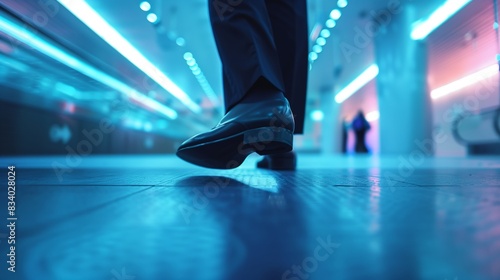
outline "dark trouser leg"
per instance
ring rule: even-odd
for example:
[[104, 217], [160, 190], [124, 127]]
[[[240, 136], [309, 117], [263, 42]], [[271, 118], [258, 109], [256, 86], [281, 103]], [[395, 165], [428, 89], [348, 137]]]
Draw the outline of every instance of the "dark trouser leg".
[[290, 102], [292, 111], [295, 119], [295, 133], [299, 134], [303, 133], [304, 118], [306, 102], [307, 79], [308, 67], [308, 40], [307, 17], [307, 5], [305, 0], [267, 0], [266, 3], [273, 31], [275, 44], [277, 48], [285, 89], [285, 95]]
[[227, 110], [240, 101], [250, 88], [254, 87], [256, 82], [262, 80], [281, 91], [285, 92], [281, 69], [276, 46], [265, 0], [209, 0], [209, 11], [214, 35], [223, 67], [225, 105]]

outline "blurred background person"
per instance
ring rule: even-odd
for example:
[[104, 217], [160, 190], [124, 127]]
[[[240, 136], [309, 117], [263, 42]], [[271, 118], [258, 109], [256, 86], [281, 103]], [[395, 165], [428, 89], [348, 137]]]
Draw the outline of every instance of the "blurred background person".
[[346, 154], [347, 153], [348, 139], [348, 134], [349, 128], [350, 126], [348, 121], [347, 121], [345, 117], [342, 121], [342, 129], [341, 150], [342, 154]]
[[355, 136], [355, 152], [358, 153], [368, 153], [369, 151], [366, 145], [365, 140], [367, 131], [371, 129], [370, 125], [366, 119], [363, 112], [360, 110], [357, 114], [355, 118], [353, 120], [351, 126], [354, 132]]

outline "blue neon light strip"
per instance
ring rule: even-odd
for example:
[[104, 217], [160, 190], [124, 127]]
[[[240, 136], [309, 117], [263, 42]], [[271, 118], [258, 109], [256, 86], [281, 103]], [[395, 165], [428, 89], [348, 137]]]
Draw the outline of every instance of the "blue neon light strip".
[[57, 0], [62, 5], [117, 51], [144, 73], [180, 101], [191, 110], [196, 113], [201, 113], [201, 107], [197, 104], [179, 87], [141, 53], [127, 40], [90, 6], [84, 0]]
[[69, 54], [63, 50], [51, 44], [39, 36], [24, 28], [0, 16], [0, 30], [8, 35], [42, 53], [67, 66], [109, 87], [114, 89], [130, 98], [135, 100], [151, 109], [156, 111], [166, 116], [171, 119], [177, 118], [177, 112], [170, 108], [144, 95], [127, 85], [103, 72]]
[[411, 33], [411, 38], [414, 40], [420, 40], [424, 39], [436, 29], [450, 18], [473, 0], [448, 0], [438, 8], [427, 18], [419, 21], [415, 23], [413, 29]]
[[364, 71], [356, 78], [344, 88], [340, 91], [339, 91], [335, 97], [335, 101], [340, 104], [346, 100], [369, 82], [375, 78], [379, 74], [379, 69], [377, 65], [373, 64]]

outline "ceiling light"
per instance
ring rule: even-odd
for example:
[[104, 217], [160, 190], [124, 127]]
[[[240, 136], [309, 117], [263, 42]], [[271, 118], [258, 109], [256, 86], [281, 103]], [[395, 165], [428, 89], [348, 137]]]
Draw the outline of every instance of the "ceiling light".
[[374, 111], [367, 113], [365, 118], [368, 122], [372, 122], [378, 120], [380, 116], [380, 115], [379, 111], [375, 110], [377, 111]]
[[336, 20], [337, 20], [341, 17], [341, 13], [340, 10], [336, 9], [335, 9], [331, 11], [330, 15], [331, 19]]
[[201, 74], [201, 70], [198, 68], [192, 71], [194, 75], [200, 75]]
[[184, 46], [185, 44], [185, 39], [182, 37], [178, 37], [176, 40], [176, 44], [179, 46]]
[[311, 61], [315, 61], [318, 57], [318, 54], [315, 52], [310, 52], [309, 57], [309, 58]]
[[197, 104], [180, 88], [159, 69], [141, 53], [99, 14], [83, 0], [58, 0], [58, 1], [99, 36], [128, 60], [163, 88], [175, 97], [191, 110], [196, 113], [201, 112], [201, 107]]
[[325, 38], [329, 38], [331, 34], [329, 30], [327, 29], [323, 29], [320, 33], [321, 36]]
[[326, 25], [328, 28], [332, 28], [336, 26], [336, 24], [335, 20], [331, 19], [329, 19], [326, 21]]
[[322, 47], [318, 45], [314, 45], [313, 48], [312, 48], [315, 53], [321, 53], [322, 51]]
[[498, 74], [499, 72], [497, 63], [472, 74], [460, 79], [431, 91], [431, 99], [437, 99], [441, 97], [457, 91], [471, 85], [481, 81]]
[[324, 118], [324, 113], [320, 110], [315, 110], [311, 113], [311, 117], [313, 120], [318, 122], [323, 120]]
[[427, 19], [418, 21], [413, 25], [413, 29], [410, 37], [414, 40], [420, 40], [424, 39], [431, 33], [450, 18], [457, 12], [471, 2], [473, 0], [448, 0], [434, 11]]
[[154, 111], [173, 119], [177, 118], [176, 111], [150, 98], [139, 92], [122, 82], [96, 68], [91, 65], [68, 53], [62, 49], [48, 42], [42, 38], [26, 29], [5, 19], [0, 16], [0, 30], [12, 37], [55, 60], [119, 92], [131, 99]]
[[373, 64], [364, 71], [356, 78], [343, 89], [335, 96], [335, 100], [338, 104], [343, 102], [376, 77], [379, 73], [379, 69], [377, 65]]
[[316, 41], [316, 43], [320, 46], [324, 46], [326, 43], [326, 39], [322, 37], [319, 37]]
[[143, 2], [141, 2], [140, 5], [140, 9], [146, 12], [150, 10], [151, 8], [151, 6], [149, 2], [145, 1]]
[[152, 23], [156, 23], [158, 19], [157, 15], [154, 13], [149, 13], [147, 16], [147, 20]]
[[193, 59], [193, 54], [191, 52], [187, 52], [183, 54], [185, 55], [183, 56], [185, 60], [189, 60]]
[[214, 106], [216, 106], [219, 102], [217, 95], [208, 82], [201, 69], [197, 63], [192, 53], [190, 52], [186, 52], [183, 56], [192, 72], [192, 73], [198, 81], [198, 82], [209, 99]]
[[322, 25], [320, 23], [316, 23], [311, 32], [309, 36], [311, 41], [313, 41], [317, 39], [322, 28]]
[[337, 7], [344, 8], [348, 5], [348, 1], [346, 0], [338, 0], [337, 5], [339, 6]]

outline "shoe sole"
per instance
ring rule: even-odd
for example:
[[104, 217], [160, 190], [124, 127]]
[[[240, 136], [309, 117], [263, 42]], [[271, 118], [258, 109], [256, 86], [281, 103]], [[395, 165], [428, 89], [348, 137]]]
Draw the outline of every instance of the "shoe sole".
[[249, 154], [256, 152], [261, 155], [265, 155], [288, 152], [292, 150], [293, 146], [293, 132], [287, 129], [283, 128], [266, 127], [248, 130], [232, 136], [215, 141], [209, 142], [178, 150], [177, 156], [188, 162], [201, 166], [209, 168], [222, 169], [232, 169], [240, 166]]

